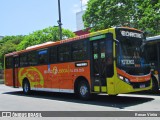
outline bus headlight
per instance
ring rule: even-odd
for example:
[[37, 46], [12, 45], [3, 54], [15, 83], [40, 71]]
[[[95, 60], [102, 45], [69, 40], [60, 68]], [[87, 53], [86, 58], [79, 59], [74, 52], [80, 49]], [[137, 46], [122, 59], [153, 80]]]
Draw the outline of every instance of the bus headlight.
[[130, 82], [128, 78], [125, 78], [125, 82], [129, 84], [130, 84]]
[[119, 77], [122, 81], [124, 78], [123, 76], [119, 76]]
[[119, 79], [120, 79], [128, 84], [130, 84], [130, 83], [129, 79], [124, 77], [120, 75], [118, 75]]

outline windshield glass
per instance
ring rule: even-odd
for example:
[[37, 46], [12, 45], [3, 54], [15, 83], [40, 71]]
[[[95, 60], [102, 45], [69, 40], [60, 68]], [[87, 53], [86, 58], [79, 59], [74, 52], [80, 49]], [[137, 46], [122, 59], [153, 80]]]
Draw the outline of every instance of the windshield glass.
[[118, 45], [117, 55], [118, 59], [118, 65], [123, 66], [136, 66], [134, 67], [138, 66], [137, 67], [141, 65], [141, 66], [144, 65], [144, 60], [141, 55], [141, 49], [142, 41], [138, 40], [134, 39], [136, 40], [128, 39], [130, 38], [126, 38], [122, 40], [121, 40], [119, 44]]
[[132, 75], [146, 74], [150, 72], [149, 64], [147, 64], [145, 58], [144, 60], [144, 55], [142, 54], [143, 46], [142, 47], [143, 43], [144, 37], [142, 32], [138, 31], [131, 30], [125, 29], [118, 29], [117, 31], [117, 35], [116, 40], [117, 38], [116, 47], [116, 56], [117, 60], [116, 60], [118, 69], [119, 68], [122, 69], [128, 73]]

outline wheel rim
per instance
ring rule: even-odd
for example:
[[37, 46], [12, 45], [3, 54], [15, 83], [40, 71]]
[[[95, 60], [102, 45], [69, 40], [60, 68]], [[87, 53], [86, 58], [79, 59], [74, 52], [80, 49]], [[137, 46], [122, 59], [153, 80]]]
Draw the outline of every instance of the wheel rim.
[[87, 94], [88, 90], [87, 86], [81, 86], [80, 89], [80, 93], [83, 97], [84, 96]]
[[27, 93], [29, 89], [29, 87], [27, 83], [25, 83], [24, 86], [24, 91]]

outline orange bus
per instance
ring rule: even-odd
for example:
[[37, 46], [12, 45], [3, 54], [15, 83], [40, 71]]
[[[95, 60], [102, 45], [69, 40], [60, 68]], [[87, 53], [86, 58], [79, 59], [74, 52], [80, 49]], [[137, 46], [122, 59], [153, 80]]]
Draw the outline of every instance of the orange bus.
[[142, 43], [145, 38], [142, 31], [133, 28], [123, 27], [115, 27], [92, 33], [56, 42], [50, 42], [34, 46], [29, 47], [24, 50], [11, 53], [5, 55], [5, 85], [9, 86], [18, 87], [22, 87], [25, 94], [29, 94], [31, 90], [57, 92], [76, 93], [80, 98], [84, 99], [88, 99], [92, 93], [106, 93], [109, 95], [116, 95], [122, 93], [126, 93], [139, 91], [151, 89], [151, 77], [150, 68], [145, 62], [145, 61], [141, 55], [141, 47]]

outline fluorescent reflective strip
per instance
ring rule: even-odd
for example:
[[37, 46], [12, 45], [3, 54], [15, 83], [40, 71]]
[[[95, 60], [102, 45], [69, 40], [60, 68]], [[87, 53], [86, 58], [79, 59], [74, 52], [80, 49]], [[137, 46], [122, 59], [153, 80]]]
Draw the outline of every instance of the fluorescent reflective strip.
[[31, 90], [41, 91], [52, 92], [57, 92], [70, 93], [74, 93], [74, 90], [72, 89], [58, 89], [52, 88], [54, 89], [50, 88], [31, 88]]

